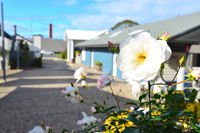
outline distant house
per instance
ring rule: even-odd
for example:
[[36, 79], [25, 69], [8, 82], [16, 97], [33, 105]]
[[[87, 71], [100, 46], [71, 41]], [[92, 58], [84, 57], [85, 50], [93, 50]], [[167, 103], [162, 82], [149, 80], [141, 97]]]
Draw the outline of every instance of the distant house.
[[67, 47], [66, 42], [63, 40], [54, 39], [48, 38], [42, 38], [41, 45], [41, 50], [51, 51], [56, 53], [63, 52]]
[[107, 34], [108, 32], [107, 30], [97, 31], [91, 31], [75, 30], [66, 30], [65, 32], [64, 39], [67, 43], [67, 60], [70, 61], [74, 60], [75, 58], [75, 53], [74, 51], [79, 49], [77, 48], [74, 49], [74, 48], [76, 45], [76, 44], [84, 41], [89, 40], [96, 38], [100, 37], [99, 36]]
[[117, 55], [110, 52], [108, 50], [107, 42], [110, 41], [119, 45], [125, 38], [130, 37], [140, 32], [144, 31], [148, 31], [155, 38], [169, 31], [170, 38], [168, 42], [173, 52], [172, 56], [169, 61], [166, 62], [165, 70], [165, 74], [164, 76], [166, 80], [171, 80], [176, 70], [178, 61], [184, 53], [188, 52], [188, 55], [186, 59], [186, 65], [195, 66], [200, 67], [200, 12], [196, 13], [190, 14], [164, 20], [147, 24], [138, 25], [130, 28], [126, 28], [118, 31], [115, 31], [97, 38], [77, 44], [78, 45], [74, 46], [82, 49], [82, 63], [88, 66], [93, 67], [95, 61], [101, 61], [103, 64], [103, 72], [110, 74], [119, 78], [121, 78], [121, 72], [117, 69], [115, 60]]
[[[9, 51], [11, 49], [13, 37], [11, 35], [4, 31], [4, 42], [5, 50]], [[0, 42], [0, 46], [2, 49], [2, 41], [1, 41]], [[1, 39], [2, 37], [0, 32], [0, 34], [0, 41]]]
[[[40, 50], [40, 49], [37, 45], [36, 46], [34, 42], [35, 42], [36, 39], [33, 35], [33, 38], [31, 39], [26, 38], [23, 36], [19, 34], [18, 35], [17, 33], [16, 38], [18, 41], [23, 40], [23, 42], [28, 44], [29, 48], [30, 51], [35, 52], [39, 52]], [[17, 47], [15, 44], [15, 49], [16, 51]]]

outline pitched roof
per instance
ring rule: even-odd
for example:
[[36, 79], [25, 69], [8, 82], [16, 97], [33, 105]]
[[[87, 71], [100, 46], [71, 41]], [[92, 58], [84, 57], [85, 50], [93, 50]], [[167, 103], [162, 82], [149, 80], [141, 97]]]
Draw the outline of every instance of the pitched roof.
[[[5, 31], [4, 32], [4, 37], [5, 37], [11, 40], [13, 39], [13, 37]], [[1, 35], [1, 30], [0, 32], [0, 37]]]
[[42, 39], [42, 42], [41, 49], [44, 50], [56, 52], [63, 52], [67, 47], [66, 42], [62, 40], [56, 40], [58, 39], [54, 40], [49, 38], [46, 38]]
[[169, 34], [171, 37], [175, 37], [180, 35], [186, 32], [191, 29], [199, 26], [200, 24], [200, 12], [196, 12], [198, 13], [187, 14], [189, 15], [177, 16], [177, 17], [164, 20], [151, 23], [147, 24], [144, 24], [128, 28], [113, 32], [110, 33], [106, 35], [104, 35], [99, 38], [94, 39], [77, 44], [76, 47], [107, 47], [107, 42], [110, 41], [118, 44], [126, 38], [138, 33], [139, 32], [143, 31], [147, 31], [155, 38], [165, 33], [165, 32], [169, 32]]
[[33, 41], [29, 39], [28, 39], [23, 36], [19, 34], [16, 34], [17, 38], [20, 39], [26, 40], [27, 42], [32, 43], [33, 43]]
[[89, 40], [103, 34], [108, 32], [108, 30], [94, 31], [79, 30], [66, 30], [65, 33], [65, 40], [69, 39], [76, 40]]

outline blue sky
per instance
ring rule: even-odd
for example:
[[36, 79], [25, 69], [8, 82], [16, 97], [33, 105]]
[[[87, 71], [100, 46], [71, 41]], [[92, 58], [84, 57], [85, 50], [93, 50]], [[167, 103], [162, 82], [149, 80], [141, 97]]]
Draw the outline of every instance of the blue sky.
[[1, 0], [4, 4], [5, 30], [13, 36], [13, 25], [17, 25], [18, 29], [17, 28], [18, 33], [26, 37], [30, 37], [34, 34], [41, 34], [45, 36], [43, 37], [48, 37], [48, 27], [49, 23], [53, 23], [53, 37], [59, 39], [63, 39], [64, 33], [66, 29], [91, 30], [98, 30], [109, 29], [118, 22], [126, 19], [130, 19], [136, 21], [141, 24], [152, 22], [169, 18], [177, 16], [191, 13], [200, 11], [200, 4], [199, 0]]

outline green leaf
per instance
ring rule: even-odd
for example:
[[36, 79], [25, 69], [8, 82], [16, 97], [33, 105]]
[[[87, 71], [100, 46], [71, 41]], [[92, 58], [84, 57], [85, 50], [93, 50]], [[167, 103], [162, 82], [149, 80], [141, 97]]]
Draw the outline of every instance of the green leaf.
[[146, 98], [147, 94], [144, 94], [140, 96], [139, 99], [140, 103], [142, 100], [142, 99]]
[[194, 103], [195, 100], [198, 92], [196, 91], [198, 90], [194, 89], [191, 91], [191, 95], [189, 97], [189, 101], [190, 103]]
[[140, 133], [140, 130], [135, 128], [128, 127], [121, 133]]
[[132, 116], [130, 116], [124, 120], [128, 120], [134, 123], [137, 123], [138, 121], [135, 117], [131, 115]]
[[162, 120], [162, 118], [160, 117], [155, 117], [150, 120], [157, 121]]
[[156, 99], [160, 99], [161, 95], [157, 94], [154, 94], [154, 98]]
[[165, 118], [166, 118], [170, 116], [170, 113], [168, 112], [161, 114], [160, 117]]
[[102, 111], [104, 113], [110, 111], [115, 108], [116, 108], [116, 106], [112, 106], [108, 108], [106, 108], [106, 109]]
[[64, 129], [60, 132], [63, 133], [68, 133], [70, 131], [66, 129]]
[[192, 128], [198, 133], [200, 133], [200, 128], [194, 125], [192, 125], [191, 128]]
[[138, 104], [135, 102], [128, 102], [125, 104], [129, 105], [133, 105], [137, 106]]
[[144, 116], [144, 113], [141, 111], [134, 110], [134, 113], [140, 115], [140, 116]]
[[183, 103], [184, 101], [184, 95], [180, 93], [176, 93], [178, 94], [173, 94], [173, 99], [179, 104]]
[[163, 71], [165, 67], [164, 63], [162, 63], [160, 67], [160, 71], [162, 72]]

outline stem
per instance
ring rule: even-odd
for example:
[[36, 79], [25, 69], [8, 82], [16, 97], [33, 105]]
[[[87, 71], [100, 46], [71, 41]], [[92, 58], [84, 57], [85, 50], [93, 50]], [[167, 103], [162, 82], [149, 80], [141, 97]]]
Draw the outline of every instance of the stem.
[[176, 78], [181, 66], [179, 64], [176, 74], [175, 73], [174, 77], [171, 82], [174, 82], [175, 78]]
[[165, 83], [161, 83], [151, 84], [151, 86], [158, 85], [175, 85], [183, 83], [189, 81], [189, 79], [187, 79], [176, 83], [170, 82]]
[[168, 83], [168, 85], [175, 85], [183, 83], [189, 81], [189, 79], [188, 79], [175, 83]]
[[117, 103], [118, 111], [120, 111], [120, 107], [118, 99], [114, 93], [113, 88], [112, 90], [111, 83], [109, 86], [111, 90], [112, 94], [112, 95], [115, 99], [116, 103]]
[[[151, 111], [151, 86], [152, 86], [149, 80], [148, 82], [148, 96], [149, 94], [148, 101], [149, 99], [148, 103], [149, 101], [149, 108], [150, 114], [150, 118], [152, 118]], [[154, 125], [153, 121], [149, 122], [151, 123], [153, 128], [152, 129], [153, 133], [155, 133]]]
[[167, 82], [163, 77], [163, 75], [161, 71], [160, 72], [160, 76], [163, 81], [167, 84]]
[[[151, 85], [149, 80], [148, 83], [148, 94], [149, 98], [148, 96], [149, 108], [150, 113], [151, 111]], [[150, 114], [150, 119], [151, 117], [151, 112]]]

